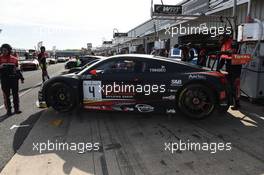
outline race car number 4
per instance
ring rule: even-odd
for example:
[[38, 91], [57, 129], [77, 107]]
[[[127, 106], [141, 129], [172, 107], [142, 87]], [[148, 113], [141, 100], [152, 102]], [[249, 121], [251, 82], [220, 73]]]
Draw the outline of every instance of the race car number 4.
[[101, 86], [101, 81], [84, 81], [83, 84], [83, 88], [84, 100], [100, 100], [102, 99]]

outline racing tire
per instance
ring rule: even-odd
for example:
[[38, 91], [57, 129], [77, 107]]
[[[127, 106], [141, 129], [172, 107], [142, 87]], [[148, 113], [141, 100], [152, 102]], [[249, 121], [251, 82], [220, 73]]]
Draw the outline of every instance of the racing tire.
[[47, 104], [57, 111], [60, 112], [68, 112], [74, 109], [75, 108], [77, 103], [76, 104], [77, 99], [75, 94], [74, 96], [74, 92], [72, 88], [66, 84], [61, 82], [58, 82], [53, 84], [48, 88], [47, 95]]
[[214, 111], [216, 107], [216, 99], [214, 94], [212, 90], [205, 86], [200, 84], [190, 84], [183, 88], [178, 97], [178, 106], [177, 106], [183, 114], [193, 119], [203, 119], [211, 115]]

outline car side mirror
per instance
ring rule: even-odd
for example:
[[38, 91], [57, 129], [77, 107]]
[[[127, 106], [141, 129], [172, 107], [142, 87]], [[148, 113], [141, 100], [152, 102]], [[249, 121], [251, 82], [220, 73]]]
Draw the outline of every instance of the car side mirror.
[[103, 73], [103, 70], [99, 70], [93, 69], [95, 70], [91, 70], [89, 73], [89, 74], [94, 76], [99, 75]]

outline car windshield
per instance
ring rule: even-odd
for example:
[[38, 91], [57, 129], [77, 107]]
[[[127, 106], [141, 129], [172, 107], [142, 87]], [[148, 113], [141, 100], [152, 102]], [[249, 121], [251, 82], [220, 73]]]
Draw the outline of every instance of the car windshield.
[[89, 69], [95, 65], [105, 60], [105, 57], [104, 59], [102, 58], [100, 59], [96, 60], [98, 61], [94, 60], [88, 63], [84, 66], [83, 66], [82, 70], [78, 73], [78, 75], [82, 75], [83, 74]]
[[21, 60], [18, 61], [22, 62], [29, 61], [34, 61], [36, 59], [25, 59]]
[[100, 59], [96, 59], [96, 60], [91, 61], [82, 67], [81, 70], [82, 70], [91, 65], [94, 63], [98, 62], [99, 60], [100, 62]]

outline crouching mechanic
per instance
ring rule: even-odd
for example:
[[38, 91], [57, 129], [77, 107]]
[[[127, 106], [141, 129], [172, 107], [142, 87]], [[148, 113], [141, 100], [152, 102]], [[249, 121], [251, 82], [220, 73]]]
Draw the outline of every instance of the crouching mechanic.
[[8, 44], [3, 44], [1, 47], [1, 51], [2, 55], [0, 57], [0, 67], [1, 85], [3, 93], [4, 98], [4, 102], [7, 112], [7, 116], [12, 116], [10, 96], [10, 91], [12, 91], [13, 100], [14, 106], [14, 111], [16, 114], [20, 114], [21, 112], [19, 108], [19, 97], [18, 93], [19, 87], [19, 79], [21, 79], [21, 82], [24, 83], [24, 79], [22, 74], [18, 67], [18, 59], [15, 57], [11, 55], [12, 51], [12, 47]]

